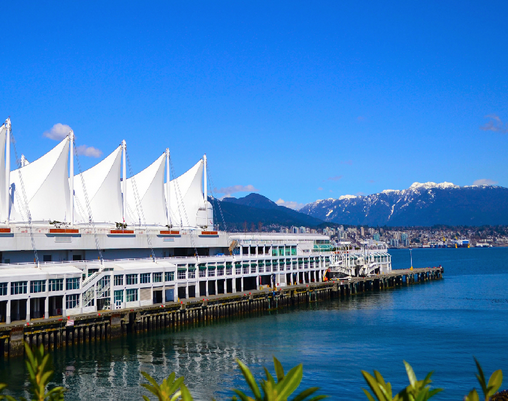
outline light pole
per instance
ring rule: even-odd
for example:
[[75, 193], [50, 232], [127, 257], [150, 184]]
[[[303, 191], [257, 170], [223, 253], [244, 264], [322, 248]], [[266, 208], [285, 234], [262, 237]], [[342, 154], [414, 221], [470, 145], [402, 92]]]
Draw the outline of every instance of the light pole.
[[413, 266], [412, 255], [412, 248], [409, 249], [410, 253], [410, 262], [411, 260], [410, 266], [411, 264], [410, 270], [413, 270]]

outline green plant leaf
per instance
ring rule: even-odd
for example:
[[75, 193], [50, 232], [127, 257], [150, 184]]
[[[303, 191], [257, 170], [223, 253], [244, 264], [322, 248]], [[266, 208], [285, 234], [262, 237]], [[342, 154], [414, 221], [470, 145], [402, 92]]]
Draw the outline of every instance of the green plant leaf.
[[376, 401], [372, 395], [366, 389], [362, 388], [362, 389], [366, 395], [369, 400], [370, 401]]
[[294, 401], [302, 401], [309, 397], [314, 393], [320, 389], [317, 387], [312, 387], [305, 390], [304, 390], [296, 396], [293, 400]]
[[[367, 372], [362, 370], [361, 372], [364, 377], [364, 378], [374, 394], [377, 398], [380, 401], [386, 400], [386, 399], [383, 393], [380, 389], [380, 387], [378, 381], [371, 375]], [[376, 374], [376, 371], [373, 372]]]
[[410, 383], [412, 387], [415, 387], [417, 380], [416, 376], [410, 364], [405, 361], [403, 361], [403, 362], [405, 366], [406, 372], [409, 379]]
[[489, 380], [487, 387], [487, 391], [486, 398], [489, 398], [493, 396], [498, 390], [501, 386], [502, 385], [503, 377], [502, 370], [498, 370], [494, 372], [493, 372]]
[[237, 362], [247, 383], [251, 389], [254, 395], [255, 399], [260, 400], [262, 399], [260, 391], [258, 387], [252, 374], [245, 364], [244, 364], [239, 360], [237, 358]]
[[181, 393], [182, 401], [193, 401], [193, 398], [190, 393], [187, 387], [183, 384], [181, 384]]
[[278, 358], [273, 357], [275, 370], [277, 381], [280, 382], [285, 376], [284, 374], [284, 370], [281, 364], [277, 359]]
[[276, 388], [278, 394], [276, 400], [280, 401], [285, 400], [298, 388], [300, 384], [303, 377], [303, 365], [299, 364], [290, 370], [283, 380], [279, 382]]
[[480, 384], [482, 389], [485, 396], [486, 398], [488, 393], [487, 388], [485, 377], [482, 369], [480, 364], [476, 358], [474, 358], [478, 371], [479, 372], [476, 376]]
[[472, 389], [469, 394], [465, 397], [465, 401], [479, 401], [479, 396], [476, 390], [477, 389]]

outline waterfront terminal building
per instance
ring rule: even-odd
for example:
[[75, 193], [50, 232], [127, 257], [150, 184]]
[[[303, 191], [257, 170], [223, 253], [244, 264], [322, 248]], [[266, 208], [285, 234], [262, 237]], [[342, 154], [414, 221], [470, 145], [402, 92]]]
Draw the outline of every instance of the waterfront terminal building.
[[244, 292], [324, 280], [333, 253], [328, 235], [302, 234], [229, 233], [215, 230], [212, 205], [208, 202], [206, 155], [184, 174], [174, 178], [170, 176], [170, 154], [167, 150], [145, 170], [126, 178], [128, 159], [125, 140], [107, 157], [89, 170], [75, 172], [75, 161], [80, 165], [72, 131], [54, 148], [38, 159], [30, 163], [23, 159], [17, 169], [11, 171], [11, 124], [9, 118], [0, 128], [0, 323], [59, 317], [116, 309], [128, 309], [220, 294]]

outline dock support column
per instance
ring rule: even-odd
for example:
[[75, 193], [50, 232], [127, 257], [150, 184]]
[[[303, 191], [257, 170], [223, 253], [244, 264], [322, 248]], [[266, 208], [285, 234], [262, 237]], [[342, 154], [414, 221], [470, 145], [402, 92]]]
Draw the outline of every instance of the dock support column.
[[6, 307], [6, 324], [10, 324], [11, 322], [11, 301], [12, 300], [8, 299]]
[[119, 315], [116, 314], [111, 316], [110, 325], [110, 338], [113, 338], [121, 336], [122, 332], [122, 315], [118, 314]]

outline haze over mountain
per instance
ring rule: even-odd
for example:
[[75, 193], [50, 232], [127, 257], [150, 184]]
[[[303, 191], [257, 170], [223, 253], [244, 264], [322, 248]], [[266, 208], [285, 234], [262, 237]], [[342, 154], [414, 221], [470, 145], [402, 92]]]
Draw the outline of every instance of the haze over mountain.
[[338, 199], [333, 198], [315, 201], [304, 206], [300, 211], [311, 216], [325, 221], [349, 225], [390, 226], [429, 226], [440, 224], [455, 226], [460, 225], [478, 226], [483, 225], [508, 225], [508, 188], [497, 186], [468, 186], [462, 187], [446, 182], [438, 184], [432, 182], [422, 183], [415, 182], [410, 188], [403, 190], [387, 190], [375, 194], [364, 196], [354, 196], [350, 195], [342, 196]]

